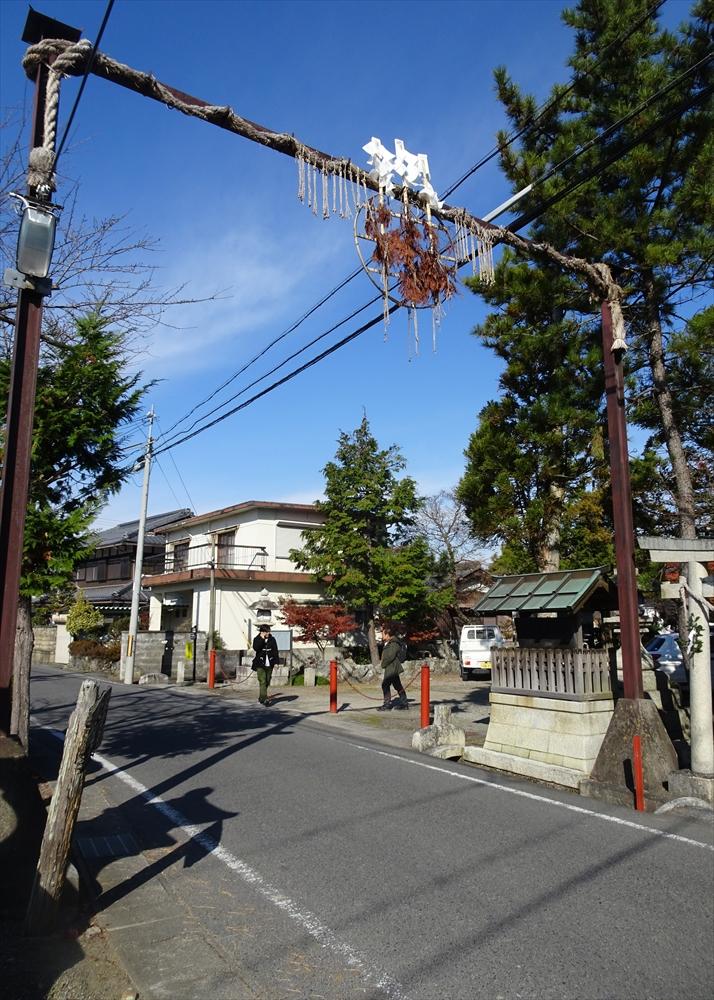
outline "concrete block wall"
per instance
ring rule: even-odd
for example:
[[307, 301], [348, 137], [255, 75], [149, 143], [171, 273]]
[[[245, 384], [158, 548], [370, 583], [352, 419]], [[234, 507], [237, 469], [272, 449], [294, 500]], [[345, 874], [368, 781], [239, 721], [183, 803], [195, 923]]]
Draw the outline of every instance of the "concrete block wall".
[[491, 715], [484, 750], [511, 755], [562, 767], [575, 769], [589, 775], [598, 753], [613, 712], [612, 696], [589, 700], [570, 700], [532, 696], [517, 696], [494, 691], [491, 695]]

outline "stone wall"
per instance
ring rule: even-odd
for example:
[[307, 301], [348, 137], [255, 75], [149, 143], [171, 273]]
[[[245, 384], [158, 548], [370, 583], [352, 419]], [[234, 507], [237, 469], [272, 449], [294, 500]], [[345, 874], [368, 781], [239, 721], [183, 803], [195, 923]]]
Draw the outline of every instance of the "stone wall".
[[[161, 631], [142, 631], [137, 634], [134, 656], [134, 675], [136, 681], [142, 675], [150, 673], [161, 673], [170, 678], [175, 678], [178, 661], [185, 659], [185, 645], [191, 638], [190, 634]], [[198, 632], [196, 658], [196, 679], [205, 679], [207, 672], [207, 655], [205, 651], [206, 633]], [[126, 657], [128, 632], [123, 632], [121, 639], [121, 663], [124, 664]], [[186, 675], [191, 676], [193, 664], [191, 659], [186, 665]]]

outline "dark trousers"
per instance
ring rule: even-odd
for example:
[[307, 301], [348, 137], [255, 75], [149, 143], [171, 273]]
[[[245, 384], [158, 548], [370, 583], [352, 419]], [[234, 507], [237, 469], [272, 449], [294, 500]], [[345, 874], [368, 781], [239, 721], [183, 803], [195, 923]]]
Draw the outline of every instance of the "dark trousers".
[[381, 685], [385, 703], [390, 700], [390, 687], [393, 686], [396, 692], [399, 697], [404, 697], [406, 693], [401, 681], [398, 673], [388, 678], [385, 677]]
[[264, 703], [267, 699], [268, 693], [268, 688], [270, 684], [273, 669], [271, 665], [266, 667], [258, 667], [256, 671], [259, 683], [259, 701]]

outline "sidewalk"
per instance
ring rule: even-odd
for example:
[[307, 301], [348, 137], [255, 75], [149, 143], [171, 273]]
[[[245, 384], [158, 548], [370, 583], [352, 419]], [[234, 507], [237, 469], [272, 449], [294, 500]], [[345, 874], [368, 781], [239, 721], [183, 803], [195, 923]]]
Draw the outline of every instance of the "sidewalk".
[[[276, 686], [269, 688], [274, 706], [282, 711], [309, 714], [314, 721], [393, 746], [410, 747], [412, 735], [420, 726], [420, 677], [418, 672], [413, 676], [408, 673], [403, 676], [409, 703], [409, 710], [376, 711], [383, 701], [380, 683], [356, 684], [338, 681], [337, 713], [329, 712], [329, 686], [321, 685], [306, 688], [301, 686]], [[430, 682], [430, 702], [432, 713], [434, 706], [445, 703], [452, 706], [454, 724], [465, 730], [467, 743], [481, 745], [485, 739], [490, 713], [489, 695], [490, 681], [463, 682], [458, 675], [432, 675]], [[255, 702], [258, 696], [258, 687], [242, 682], [227, 682], [210, 691], [204, 683], [184, 690], [188, 693], [201, 693], [207, 696], [234, 698], [242, 702]]]
[[[263, 968], [252, 961], [257, 944], [251, 940], [251, 928], [244, 928], [244, 939], [233, 953], [226, 952], [193, 913], [179, 887], [181, 872], [164, 866], [157, 852], [142, 852], [132, 831], [133, 817], [112, 801], [105, 782], [88, 776], [75, 835], [76, 862], [86, 886], [95, 900], [101, 899], [95, 922], [104, 929], [142, 1000], [201, 1000], [205, 997], [244, 1000], [308, 995], [309, 987], [296, 963], [282, 971], [291, 978], [278, 990], [274, 968]], [[379, 684], [350, 687], [343, 683], [338, 686], [338, 713], [329, 713], [329, 686], [271, 688], [275, 701], [265, 719], [286, 713], [310, 716], [310, 722], [339, 730], [355, 739], [376, 741], [392, 747], [411, 748], [412, 733], [420, 726], [419, 679], [418, 675], [407, 690], [411, 707], [406, 711], [376, 712], [382, 700]], [[452, 703], [456, 723], [466, 729], [468, 742], [483, 742], [488, 720], [488, 683], [470, 683], [451, 676], [431, 679], [431, 704]], [[227, 698], [253, 704], [257, 699], [257, 688], [228, 682], [210, 690], [203, 684], [175, 689], [188, 698]], [[331, 970], [325, 966], [325, 993], [349, 1000], [363, 995], [363, 985], [339, 982], [340, 970]], [[181, 831], [176, 831], [172, 852], [190, 849], [190, 844]], [[324, 955], [315, 954], [315, 961], [326, 962]]]

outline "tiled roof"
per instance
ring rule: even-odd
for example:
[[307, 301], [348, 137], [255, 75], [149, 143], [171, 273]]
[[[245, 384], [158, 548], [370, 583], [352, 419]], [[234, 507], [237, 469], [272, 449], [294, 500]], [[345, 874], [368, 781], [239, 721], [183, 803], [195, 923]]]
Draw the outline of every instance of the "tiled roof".
[[608, 584], [602, 567], [546, 573], [522, 574], [497, 578], [486, 596], [475, 606], [474, 611], [481, 615], [508, 614], [514, 612], [572, 612], [580, 608], [598, 587], [608, 588]]
[[[135, 541], [139, 528], [139, 519], [128, 522], [124, 522], [93, 536], [92, 541], [96, 549], [106, 548], [130, 541]], [[191, 517], [193, 513], [190, 509], [179, 509], [167, 512], [148, 516], [146, 520], [145, 532], [145, 543], [161, 544], [164, 540], [152, 533], [157, 529], [177, 521]]]

